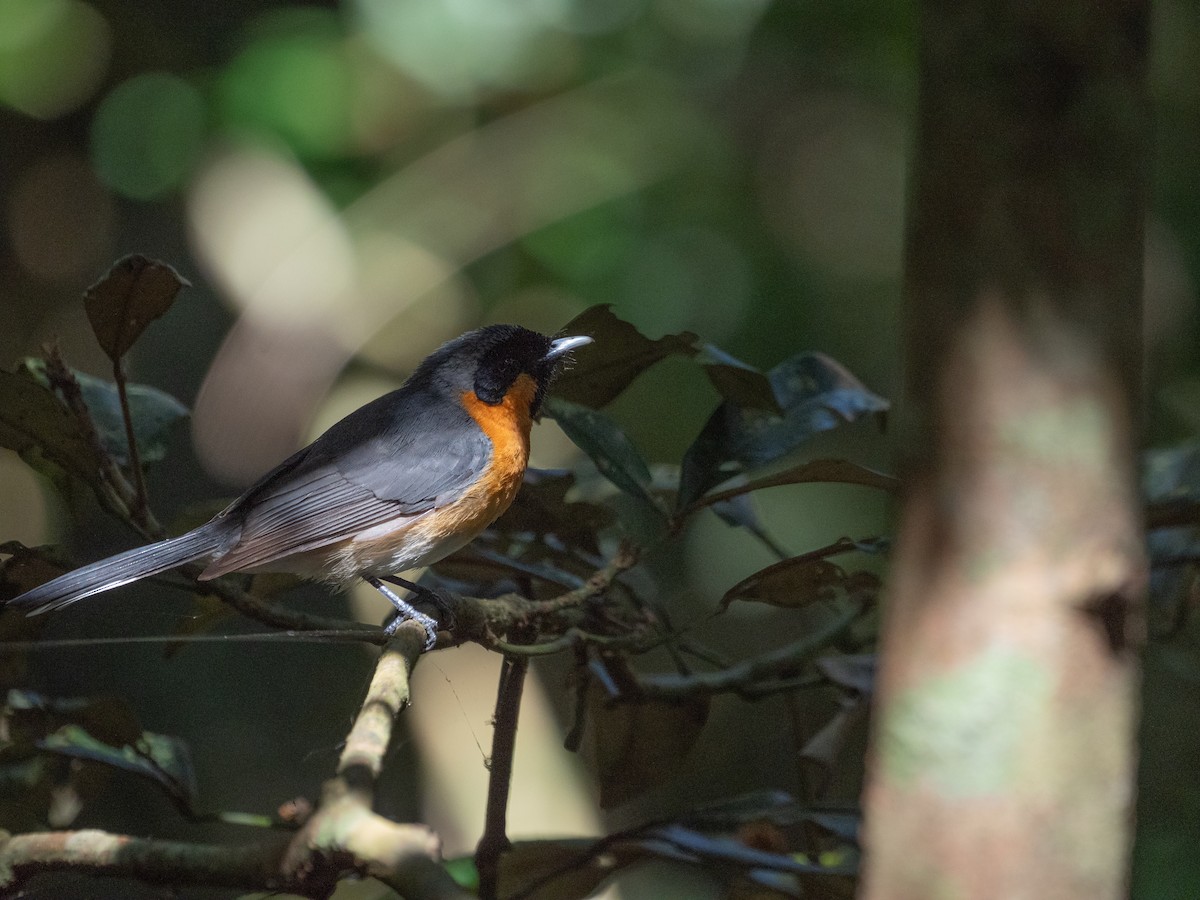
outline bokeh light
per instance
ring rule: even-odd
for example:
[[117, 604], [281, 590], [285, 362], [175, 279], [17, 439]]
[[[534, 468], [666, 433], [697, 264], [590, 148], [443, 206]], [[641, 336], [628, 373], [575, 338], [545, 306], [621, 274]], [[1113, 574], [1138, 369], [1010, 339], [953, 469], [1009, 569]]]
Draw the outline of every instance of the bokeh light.
[[128, 80], [110, 92], [101, 103], [92, 121], [91, 154], [95, 170], [102, 180], [116, 191], [130, 198], [148, 200], [162, 196], [178, 187], [191, 170], [202, 152], [206, 126], [206, 106], [199, 90], [183, 79], [167, 73], [146, 73]]
[[358, 0], [354, 5], [362, 33], [389, 59], [432, 92], [452, 102], [465, 103], [486, 91], [543, 88], [559, 83], [571, 73], [576, 57], [567, 38], [548, 29], [545, 16], [537, 3], [496, 4], [486, 0]]
[[94, 7], [79, 0], [0, 0], [0, 102], [24, 114], [41, 119], [52, 119], [76, 108], [90, 97], [99, 84], [109, 61], [111, 36], [108, 24]]
[[217, 93], [221, 116], [227, 127], [235, 131], [280, 138], [298, 154], [319, 157], [333, 156], [345, 148], [349, 134], [352, 82], [344, 36], [334, 13], [311, 6], [281, 10], [259, 20], [247, 36], [247, 43], [220, 75]]
[[116, 215], [111, 195], [98, 180], [92, 168], [81, 154], [46, 155], [19, 172], [5, 208], [6, 228], [16, 260], [29, 273], [38, 279], [57, 284], [75, 284], [91, 278], [111, 261], [116, 223]]

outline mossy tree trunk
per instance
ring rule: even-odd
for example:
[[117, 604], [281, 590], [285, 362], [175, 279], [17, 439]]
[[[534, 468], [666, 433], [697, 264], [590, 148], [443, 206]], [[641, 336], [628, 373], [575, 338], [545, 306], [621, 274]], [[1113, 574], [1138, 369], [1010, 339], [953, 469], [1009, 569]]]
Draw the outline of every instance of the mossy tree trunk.
[[1124, 896], [1132, 824], [1137, 667], [1146, 576], [1135, 468], [1140, 383], [1142, 246], [1149, 125], [1145, 89], [1148, 5], [1143, 1], [925, 0], [922, 10], [919, 132], [914, 153], [906, 269], [906, 392], [901, 412], [907, 489], [889, 594], [868, 787], [864, 895], [869, 898], [1102, 898]]

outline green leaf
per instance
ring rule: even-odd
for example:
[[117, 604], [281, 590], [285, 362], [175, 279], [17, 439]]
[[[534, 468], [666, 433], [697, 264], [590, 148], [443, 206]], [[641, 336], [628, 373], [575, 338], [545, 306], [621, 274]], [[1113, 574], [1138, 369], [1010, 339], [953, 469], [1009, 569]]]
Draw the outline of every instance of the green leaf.
[[75, 418], [49, 389], [36, 381], [28, 373], [0, 371], [0, 445], [15, 451], [37, 469], [45, 461], [93, 486], [101, 484], [102, 459], [93, 446], [84, 437]]
[[553, 390], [555, 396], [573, 403], [594, 408], [605, 406], [626, 389], [637, 376], [655, 364], [672, 355], [692, 356], [696, 353], [696, 335], [687, 332], [669, 335], [653, 340], [643, 335], [631, 324], [617, 317], [608, 305], [598, 305], [587, 309], [563, 328], [563, 334], [592, 336], [595, 342], [575, 352], [573, 365], [555, 380]]
[[682, 466], [678, 507], [684, 510], [714, 486], [734, 476], [781, 459], [817, 434], [869, 414], [881, 414], [888, 409], [888, 402], [867, 389], [842, 366], [823, 354], [803, 353], [786, 360], [771, 370], [768, 376], [782, 415], [751, 408], [726, 400], [717, 408], [685, 455]]
[[646, 791], [667, 781], [678, 773], [682, 762], [694, 745], [707, 721], [710, 697], [700, 696], [680, 701], [629, 699], [615, 702], [597, 682], [589, 684], [587, 719], [591, 753], [596, 762], [600, 784], [600, 806], [608, 809], [639, 796]]
[[448, 859], [443, 861], [443, 867], [459, 886], [473, 893], [477, 893], [479, 886], [479, 874], [473, 856]]
[[659, 502], [650, 490], [652, 476], [646, 463], [627, 435], [610, 418], [595, 410], [557, 398], [548, 398], [544, 412], [555, 420], [571, 441], [588, 455], [601, 473], [617, 487], [628, 494], [645, 502], [657, 511], [662, 512]]
[[162, 262], [134, 254], [118, 260], [106, 275], [86, 290], [84, 297], [85, 310], [100, 346], [114, 363], [125, 355], [150, 322], [164, 314], [170, 307], [181, 289], [189, 284], [172, 267]]
[[[139, 384], [127, 384], [127, 392], [135, 434], [142, 464], [160, 461], [165, 455], [172, 427], [188, 414], [188, 408], [171, 396], [155, 388]], [[80, 387], [81, 393], [105, 450], [121, 465], [129, 465], [129, 451], [118, 389], [114, 383], [72, 369]], [[30, 357], [23, 360], [22, 367], [39, 383], [49, 388], [45, 360]]]

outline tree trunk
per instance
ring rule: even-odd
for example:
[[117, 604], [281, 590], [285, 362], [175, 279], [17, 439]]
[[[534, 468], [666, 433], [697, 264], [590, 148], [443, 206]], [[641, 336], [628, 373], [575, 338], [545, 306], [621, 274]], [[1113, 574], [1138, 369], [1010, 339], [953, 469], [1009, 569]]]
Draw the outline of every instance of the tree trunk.
[[864, 895], [869, 898], [1103, 898], [1124, 896], [1133, 805], [1136, 668], [1146, 577], [1135, 466], [1141, 352], [1141, 278], [1148, 125], [1145, 79], [1148, 7], [1143, 1], [925, 0], [922, 8], [919, 134], [915, 150], [906, 267], [906, 388], [900, 413], [907, 491], [889, 591], [868, 787]]

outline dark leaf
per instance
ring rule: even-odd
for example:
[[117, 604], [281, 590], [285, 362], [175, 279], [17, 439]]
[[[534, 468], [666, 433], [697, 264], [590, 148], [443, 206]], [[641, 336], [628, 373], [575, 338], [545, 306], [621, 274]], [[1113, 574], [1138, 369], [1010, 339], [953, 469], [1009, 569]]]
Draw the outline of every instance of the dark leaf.
[[844, 755], [843, 751], [855, 730], [865, 727], [868, 704], [863, 696], [852, 699], [844, 699], [839, 710], [805, 745], [801, 751], [801, 758], [817, 770], [821, 781], [814, 788], [819, 793], [823, 792], [835, 768]]
[[7, 695], [6, 710], [14, 739], [25, 742], [33, 742], [43, 739], [68, 724], [82, 728], [98, 740], [119, 745], [135, 742], [141, 734], [141, 728], [134, 713], [126, 702], [116, 697], [74, 698], [50, 698], [33, 691], [23, 690], [10, 690]]
[[1196, 499], [1200, 496], [1200, 443], [1188, 442], [1175, 446], [1150, 450], [1143, 455], [1143, 492], [1151, 502], [1160, 502], [1173, 500]]
[[9, 557], [0, 563], [0, 604], [5, 602], [66, 572], [72, 567], [62, 555], [61, 549], [49, 546], [29, 548], [16, 541], [10, 541], [0, 545], [0, 554]]
[[563, 333], [569, 335], [586, 335], [594, 338], [594, 342], [576, 352], [573, 365], [554, 382], [553, 393], [556, 397], [595, 409], [606, 405], [622, 392], [641, 372], [673, 354], [690, 356], [696, 353], [696, 336], [686, 332], [653, 340], [644, 336], [631, 324], [617, 317], [608, 305], [598, 305], [587, 309], [564, 327]]
[[764, 373], [710, 344], [705, 344], [696, 358], [703, 367], [710, 381], [723, 398], [745, 408], [762, 410], [777, 415], [783, 414], [770, 380]]
[[701, 805], [685, 813], [679, 820], [681, 824], [704, 831], [733, 831], [746, 822], [765, 821], [775, 824], [793, 824], [801, 818], [794, 818], [782, 823], [775, 818], [781, 810], [792, 811], [800, 808], [794, 797], [782, 790], [761, 790]]
[[114, 746], [98, 740], [79, 725], [65, 725], [38, 742], [39, 749], [74, 758], [91, 760], [136, 774], [157, 784], [182, 809], [190, 812], [194, 807], [196, 792], [194, 775], [185, 745], [177, 738], [144, 732], [133, 745]]
[[839, 364], [823, 354], [805, 353], [786, 360], [771, 370], [768, 377], [783, 415], [744, 407], [727, 399], [718, 407], [683, 458], [678, 506], [685, 510], [711, 488], [734, 476], [781, 459], [817, 434], [869, 414], [880, 414], [888, 408], [888, 402], [870, 391]]
[[[576, 589], [584, 583], [585, 577], [562, 568], [551, 562], [537, 561], [532, 551], [527, 558], [514, 558], [492, 551], [478, 541], [432, 565], [441, 583], [458, 593], [466, 592], [476, 596], [493, 596], [510, 591], [521, 591], [531, 587], [537, 595], [542, 588], [554, 595], [565, 589]], [[538, 544], [529, 548], [534, 552]]]
[[582, 502], [568, 502], [565, 495], [575, 484], [574, 474], [569, 471], [557, 472], [542, 472], [530, 470], [521, 489], [512, 505], [491, 527], [502, 534], [526, 533], [541, 537], [551, 534], [557, 535], [564, 544], [583, 548], [593, 552], [597, 552], [596, 537], [598, 532], [613, 522], [613, 513], [603, 506]]
[[[127, 394], [141, 461], [145, 465], [165, 458], [170, 431], [178, 421], [188, 415], [188, 408], [171, 396], [155, 388], [139, 384], [127, 384]], [[118, 390], [115, 384], [72, 369], [104, 449], [121, 465], [129, 465], [128, 445]], [[28, 357], [23, 364], [24, 370], [40, 383], [49, 388], [45, 360]]]
[[101, 484], [102, 460], [82, 434], [75, 418], [50, 390], [35, 381], [30, 375], [17, 372], [0, 371], [0, 445], [15, 451], [38, 469], [45, 461], [93, 486]]
[[48, 811], [53, 802], [54, 788], [61, 779], [61, 774], [54, 762], [39, 754], [19, 754], [6, 751], [0, 742], [0, 820], [5, 831], [15, 832], [44, 830]]
[[579, 900], [590, 896], [609, 878], [623, 866], [634, 860], [626, 854], [598, 852], [598, 842], [591, 839], [566, 839], [523, 841], [517, 842], [501, 857], [498, 896], [502, 898], [522, 898], [526, 900]]
[[833, 835], [855, 844], [861, 815], [857, 812], [803, 805], [786, 792], [768, 790], [743, 795], [700, 807], [688, 813], [679, 820], [680, 824], [706, 832], [733, 832], [747, 823], [764, 822], [783, 830], [805, 823], [812, 823]]
[[706, 494], [696, 500], [692, 508], [706, 506], [766, 488], [807, 483], [840, 483], [867, 486], [895, 493], [899, 491], [900, 484], [898, 479], [842, 459], [820, 459], [801, 463], [768, 475], [740, 475], [720, 485], [719, 489]]
[[589, 456], [600, 472], [619, 489], [661, 511], [657, 498], [650, 491], [652, 477], [647, 465], [630, 439], [611, 419], [596, 410], [551, 397], [546, 403], [546, 414], [553, 418], [568, 437]]
[[681, 764], [699, 736], [708, 717], [709, 697], [699, 697], [679, 702], [634, 700], [615, 702], [597, 682], [589, 687], [587, 721], [592, 755], [596, 762], [600, 784], [600, 806], [607, 809], [634, 798], [648, 790], [665, 782], [680, 771]]
[[877, 667], [877, 654], [857, 654], [855, 655], [840, 655], [823, 657], [816, 662], [817, 668], [833, 683], [848, 690], [867, 696], [871, 695], [873, 691]]
[[807, 875], [829, 873], [830, 869], [789, 855], [767, 852], [749, 847], [731, 838], [713, 836], [675, 824], [668, 824], [645, 830], [641, 836], [647, 846], [656, 841], [663, 842], [686, 854], [696, 861], [711, 864], [729, 864], [752, 869], [760, 868], [772, 871]]
[[861, 815], [857, 813], [838, 812], [840, 813], [825, 812], [815, 814], [810, 817], [810, 821], [834, 836], [853, 844], [858, 844], [861, 824]]
[[84, 297], [85, 309], [99, 344], [114, 363], [124, 356], [150, 322], [164, 314], [170, 307], [179, 291], [189, 283], [167, 264], [138, 255], [130, 255], [117, 261], [106, 275], [86, 290]]
[[790, 555], [766, 530], [759, 518], [753, 503], [748, 496], [740, 495], [712, 503], [711, 509], [727, 524], [745, 529], [757, 538], [780, 559], [785, 559]]

